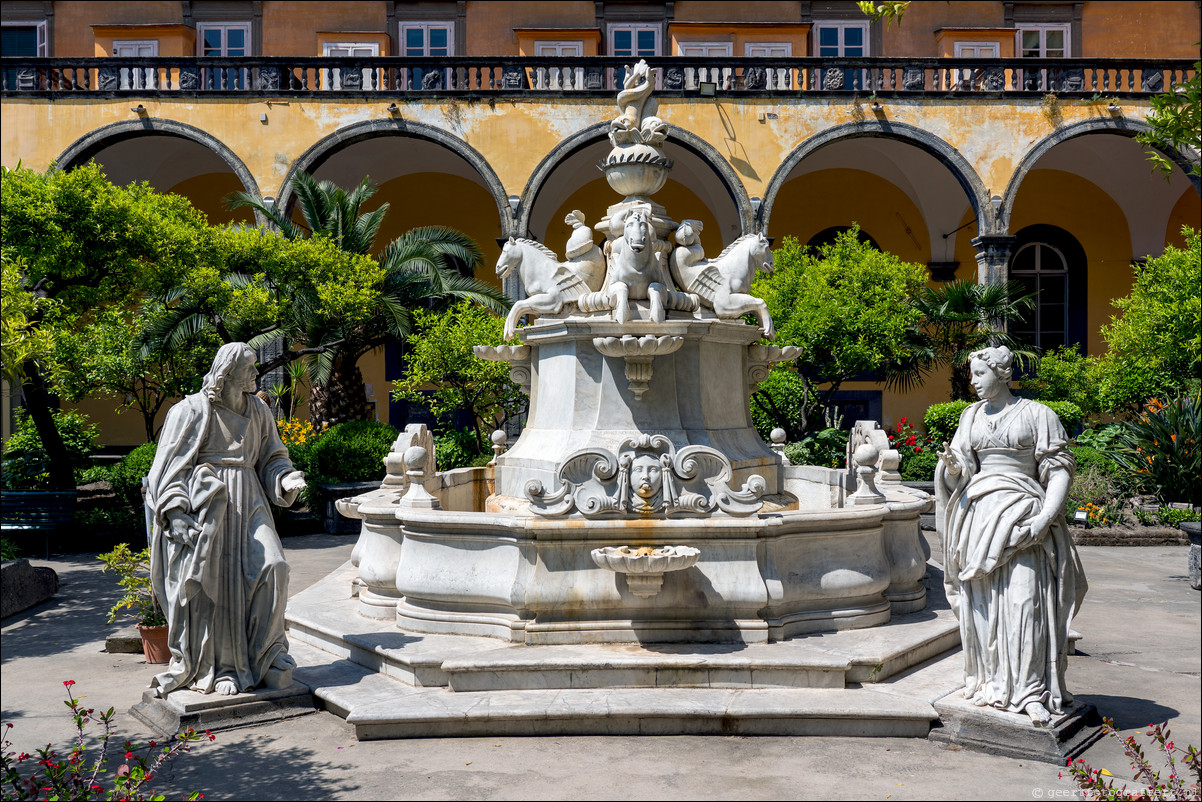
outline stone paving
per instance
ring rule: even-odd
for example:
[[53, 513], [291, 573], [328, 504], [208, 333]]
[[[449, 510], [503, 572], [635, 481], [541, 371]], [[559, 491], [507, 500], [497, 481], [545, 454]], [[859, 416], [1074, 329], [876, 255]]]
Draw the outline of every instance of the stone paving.
[[[343, 719], [324, 711], [297, 719], [217, 733], [217, 741], [202, 743], [161, 775], [155, 787], [171, 797], [198, 789], [209, 799], [658, 799], [662, 798], [767, 799], [1005, 799], [1075, 798], [1072, 784], [1052, 765], [951, 749], [921, 738], [809, 736], [554, 736], [431, 738], [361, 742]], [[1069, 682], [1078, 697], [1114, 719], [1122, 734], [1139, 733], [1149, 721], [1169, 721], [1177, 744], [1202, 744], [1202, 636], [1198, 626], [1200, 595], [1188, 587], [1186, 547], [1081, 547], [1081, 553], [1092, 588], [1073, 627], [1084, 635], [1070, 663]], [[13, 750], [29, 750], [49, 742], [66, 746], [72, 734], [62, 682], [72, 678], [88, 706], [117, 709], [119, 737], [143, 741], [151, 736], [126, 711], [137, 702], [154, 670], [139, 655], [104, 653], [105, 636], [119, 628], [103, 621], [118, 589], [91, 554], [69, 554], [30, 562], [55, 568], [62, 584], [54, 599], [4, 620], [0, 647], [0, 699]], [[347, 562], [354, 537], [312, 535], [284, 538], [295, 595]], [[1087, 751], [1084, 758], [1124, 779], [1131, 775], [1118, 742], [1105, 738]]]

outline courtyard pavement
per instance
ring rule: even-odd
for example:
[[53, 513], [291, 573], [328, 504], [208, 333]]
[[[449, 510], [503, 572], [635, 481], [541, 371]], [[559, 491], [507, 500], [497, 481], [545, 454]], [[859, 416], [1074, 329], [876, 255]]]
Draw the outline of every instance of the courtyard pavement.
[[[969, 752], [914, 738], [772, 737], [507, 737], [358, 742], [346, 722], [324, 710], [298, 719], [218, 733], [216, 741], [200, 743], [155, 779], [154, 788], [172, 798], [198, 790], [208, 799], [858, 799], [1030, 799], [1081, 798], [1054, 765]], [[1116, 721], [1122, 735], [1141, 734], [1147, 723], [1169, 721], [1176, 744], [1202, 744], [1202, 635], [1199, 628], [1200, 593], [1189, 588], [1186, 573], [1187, 547], [1083, 547], [1080, 551], [1092, 587], [1074, 626], [1083, 636], [1069, 669], [1069, 685], [1076, 695]], [[146, 742], [152, 735], [127, 713], [156, 670], [139, 655], [105, 653], [106, 613], [119, 594], [113, 576], [101, 574], [94, 554], [67, 554], [30, 562], [55, 568], [62, 584], [54, 599], [4, 620], [0, 642], [0, 699], [13, 751], [30, 751], [49, 742], [67, 747], [73, 734], [62, 682], [70, 679], [87, 706], [117, 709], [118, 738]], [[295, 593], [347, 561], [355, 538], [321, 534], [284, 538]], [[1132, 775], [1117, 739], [1105, 738], [1085, 753], [1086, 760], [1125, 781]]]

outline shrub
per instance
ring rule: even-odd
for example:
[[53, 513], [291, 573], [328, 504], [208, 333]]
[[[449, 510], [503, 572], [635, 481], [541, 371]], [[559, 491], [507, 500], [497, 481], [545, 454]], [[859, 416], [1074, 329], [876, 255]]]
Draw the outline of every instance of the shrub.
[[[1202, 761], [1199, 750], [1191, 745], [1184, 748], [1175, 745], [1166, 721], [1164, 724], [1149, 724], [1145, 735], [1151, 738], [1160, 752], [1169, 776], [1162, 782], [1161, 771], [1152, 765], [1134, 735], [1121, 740], [1124, 751], [1135, 771], [1133, 779], [1139, 783], [1138, 787], [1128, 790], [1127, 786], [1115, 787], [1114, 775], [1103, 769], [1094, 769], [1081, 757], [1075, 762], [1069, 757], [1067, 767], [1072, 779], [1089, 799], [1109, 800], [1140, 799], [1170, 799], [1174, 800], [1197, 799], [1202, 788]], [[1104, 718], [1103, 733], [1118, 739], [1113, 719]]]
[[750, 405], [753, 425], [765, 442], [769, 442], [772, 429], [779, 427], [785, 430], [787, 436], [795, 440], [811, 428], [807, 415], [816, 409], [820, 409], [805, 380], [797, 371], [788, 366], [778, 365], [771, 370], [766, 378], [752, 395]]
[[1136, 410], [1146, 399], [1176, 392], [1197, 393], [1202, 369], [1202, 247], [1198, 231], [1185, 228], [1182, 232], [1188, 246], [1182, 250], [1167, 244], [1162, 255], [1134, 265], [1135, 275], [1130, 296], [1112, 301], [1119, 313], [1100, 330], [1107, 344], [1107, 352], [1100, 357], [1095, 388], [1103, 409], [1114, 412]]
[[[1108, 473], [1101, 463], [1094, 463], [1077, 472], [1067, 495], [1065, 503], [1066, 516], [1071, 520], [1076, 510], [1084, 510], [1091, 513], [1091, 525], [1108, 525], [1118, 522], [1123, 496], [1119, 482], [1116, 477]], [[1108, 523], [1101, 523], [1101, 518], [1106, 518]]]
[[940, 446], [945, 442], [950, 442], [954, 435], [959, 423], [959, 419], [964, 410], [971, 403], [967, 401], [951, 401], [930, 406], [924, 416], [924, 423], [930, 440]]
[[310, 483], [342, 483], [381, 480], [385, 472], [383, 461], [397, 435], [397, 431], [390, 425], [371, 421], [352, 421], [334, 425], [313, 443], [305, 460], [312, 475], [308, 476]]
[[151, 469], [157, 449], [157, 442], [148, 442], [137, 447], [122, 459], [110, 471], [110, 480], [115, 494], [128, 508], [136, 512], [143, 508], [142, 481]]
[[[25, 409], [16, 409], [16, 429], [3, 448], [2, 483], [4, 489], [18, 490], [33, 489], [45, 489], [49, 487], [49, 459], [35, 426]], [[100, 431], [97, 425], [88, 423], [86, 416], [75, 411], [53, 411], [53, 418], [55, 426], [61, 436], [74, 470], [81, 473], [87, 466], [87, 457], [95, 448], [94, 440]]]
[[1162, 506], [1153, 514], [1148, 514], [1141, 509], [1137, 509], [1137, 516], [1143, 525], [1161, 525], [1174, 528], [1179, 527], [1182, 522], [1199, 520], [1199, 514], [1189, 509], [1180, 509]]
[[1050, 401], [1044, 403], [1055, 412], [1066, 432], [1070, 437], [1080, 429], [1084, 417], [1084, 413], [1080, 406], [1070, 401]]
[[[113, 752], [111, 741], [114, 731], [114, 708], [97, 713], [95, 708], [84, 707], [71, 691], [74, 680], [63, 681], [68, 697], [65, 703], [70, 710], [74, 721], [75, 734], [69, 755], [62, 757], [50, 743], [33, 754], [13, 752], [8, 735], [13, 725], [6, 721], [0, 743], [0, 776], [5, 787], [5, 800], [69, 799], [74, 800], [162, 800], [164, 795], [150, 792], [149, 784], [169, 760], [190, 750], [190, 744], [205, 737], [212, 742], [216, 737], [206, 730], [203, 736], [189, 727], [159, 743], [152, 740], [144, 747], [127, 740], [115, 752], [119, 765], [110, 768], [109, 757]], [[104, 727], [98, 738], [85, 738], [85, 726], [98, 722]], [[93, 760], [89, 754], [89, 741], [99, 748], [99, 757]], [[204, 798], [198, 791], [182, 798], [192, 800]]]
[[783, 452], [793, 465], [814, 465], [823, 467], [840, 468], [845, 466], [847, 444], [850, 432], [837, 428], [829, 427], [805, 436], [801, 440], [785, 445]]
[[1198, 449], [1199, 431], [1202, 426], [1202, 396], [1179, 398], [1166, 403], [1151, 399], [1140, 418], [1124, 425], [1114, 442], [1114, 460], [1146, 481], [1148, 485], [1163, 502], [1187, 502], [1196, 507], [1202, 500], [1202, 457]]
[[[941, 447], [944, 442], [950, 442], [958, 427], [960, 416], [971, 402], [965, 401], [954, 401], [930, 406], [923, 418], [931, 442]], [[1073, 402], [1063, 401], [1054, 401], [1047, 404], [1057, 415], [1065, 429], [1070, 435], [1080, 427], [1085, 415], [1080, 407]]]
[[1114, 423], [1086, 429], [1076, 435], [1075, 439], [1078, 444], [1092, 447], [1101, 451], [1111, 451], [1114, 440], [1123, 429], [1121, 424]]
[[1099, 412], [1097, 388], [1097, 362], [1081, 354], [1076, 345], [1065, 345], [1044, 354], [1038, 361], [1032, 376], [1018, 382], [1023, 389], [1030, 391], [1032, 397], [1046, 404], [1055, 401], [1071, 401], [1087, 413]]
[[474, 444], [476, 440], [474, 430], [450, 430], [435, 437], [436, 463], [439, 470], [451, 470], [456, 468], [478, 466], [487, 464], [493, 457], [492, 453], [480, 454], [475, 453]]
[[127, 543], [120, 543], [110, 552], [98, 555], [98, 559], [103, 562], [102, 572], [112, 571], [119, 577], [118, 583], [123, 590], [123, 595], [108, 613], [107, 622], [112, 623], [121, 615], [133, 617], [137, 623], [147, 626], [165, 625], [167, 622], [163, 611], [154, 595], [150, 573], [151, 552], [149, 547], [137, 552], [132, 551]]
[[1096, 471], [1105, 476], [1115, 496], [1126, 498], [1139, 492], [1142, 483], [1139, 477], [1120, 465], [1109, 452], [1091, 446], [1081, 445], [1071, 445], [1070, 449], [1076, 461], [1076, 474], [1079, 476], [1089, 471]]
[[899, 470], [904, 481], [933, 481], [938, 461], [937, 452], [933, 449], [927, 449], [921, 452], [908, 454], [900, 463]]

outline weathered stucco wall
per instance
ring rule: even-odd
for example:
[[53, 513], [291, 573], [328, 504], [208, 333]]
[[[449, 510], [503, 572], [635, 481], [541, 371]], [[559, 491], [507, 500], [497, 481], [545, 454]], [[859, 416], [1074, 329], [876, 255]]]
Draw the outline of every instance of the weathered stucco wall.
[[[132, 120], [131, 105], [143, 104], [148, 117], [179, 121], [211, 133], [243, 161], [264, 194], [277, 195], [291, 163], [312, 146], [342, 128], [358, 122], [391, 119], [386, 109], [392, 99], [266, 100], [251, 98], [123, 98], [108, 100], [66, 98], [49, 101], [6, 97], [0, 149], [1, 163], [44, 169], [79, 137], [112, 122]], [[876, 118], [858, 101], [824, 99], [783, 102], [771, 99], [731, 99], [661, 98], [659, 116], [713, 144], [729, 161], [751, 196], [762, 196], [778, 166], [807, 139], [835, 125]], [[614, 105], [602, 99], [553, 98], [406, 104], [398, 117], [440, 128], [478, 151], [497, 174], [507, 193], [520, 196], [536, 166], [564, 139], [582, 129], [614, 117]], [[1040, 99], [884, 99], [883, 118], [892, 123], [906, 123], [945, 141], [968, 161], [987, 187], [1002, 193], [1023, 156], [1058, 127], [1089, 119], [1111, 119], [1104, 105], [1066, 99], [1058, 102], [1060, 121], [1052, 124]], [[1122, 116], [1142, 122], [1148, 106], [1145, 101], [1122, 101]], [[260, 113], [267, 113], [268, 123], [260, 123]]]

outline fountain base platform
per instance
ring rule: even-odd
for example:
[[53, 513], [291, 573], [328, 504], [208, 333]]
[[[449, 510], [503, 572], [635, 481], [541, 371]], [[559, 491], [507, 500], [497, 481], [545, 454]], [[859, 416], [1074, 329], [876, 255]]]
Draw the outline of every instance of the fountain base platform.
[[725, 734], [888, 736], [925, 737], [939, 717], [933, 704], [962, 685], [958, 625], [943, 599], [940, 568], [928, 565], [926, 610], [894, 617], [882, 626], [805, 635], [774, 643], [638, 643], [547, 645], [514, 644], [498, 638], [416, 633], [396, 628], [395, 622], [364, 617], [351, 591], [356, 569], [349, 563], [290, 600], [287, 617], [297, 677], [327, 709], [347, 719], [361, 740], [419, 737], [604, 734]]

